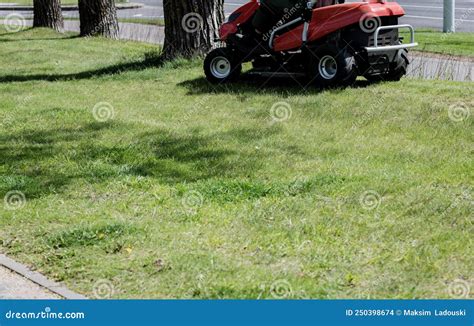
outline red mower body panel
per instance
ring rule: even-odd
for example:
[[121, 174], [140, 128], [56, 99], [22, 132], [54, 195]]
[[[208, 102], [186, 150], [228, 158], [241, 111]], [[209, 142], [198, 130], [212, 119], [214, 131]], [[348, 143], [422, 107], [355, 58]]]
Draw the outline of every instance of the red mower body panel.
[[[315, 41], [323, 37], [336, 31], [351, 25], [357, 24], [365, 19], [369, 19], [373, 17], [395, 16], [399, 17], [405, 14], [404, 10], [397, 2], [386, 2], [382, 0], [370, 0], [367, 2], [363, 2], [332, 5], [313, 9], [313, 14], [309, 29], [308, 42]], [[238, 9], [229, 17], [229, 21], [221, 26], [220, 31], [220, 39], [225, 42], [230, 35], [237, 33], [239, 25], [244, 23], [251, 19], [260, 6], [257, 0], [253, 0]], [[290, 31], [275, 38], [273, 51], [286, 51], [300, 48], [302, 45], [303, 25], [301, 24]]]
[[[236, 33], [239, 25], [246, 22], [251, 19], [260, 6], [257, 0], [253, 0], [239, 8], [230, 15], [229, 18], [231, 21], [224, 24], [220, 27], [219, 33], [221, 41], [226, 41], [229, 36]], [[234, 19], [231, 17], [237, 17]]]
[[[395, 16], [399, 17], [405, 14], [404, 9], [398, 4], [394, 2], [376, 3], [367, 3], [351, 3], [335, 5], [314, 9], [311, 23], [309, 29], [308, 42], [315, 41], [329, 34], [348, 26], [361, 22], [365, 19], [369, 19], [373, 17]], [[288, 32], [275, 38], [274, 51], [284, 51], [298, 48], [302, 46], [303, 24]]]

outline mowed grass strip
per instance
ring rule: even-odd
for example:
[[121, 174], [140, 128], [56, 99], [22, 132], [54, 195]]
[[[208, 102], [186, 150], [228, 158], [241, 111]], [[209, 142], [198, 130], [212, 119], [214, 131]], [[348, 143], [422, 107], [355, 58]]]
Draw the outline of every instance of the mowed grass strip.
[[[150, 45], [93, 38], [82, 39], [38, 29], [9, 34], [0, 26], [1, 59], [0, 64], [0, 198], [7, 200], [0, 205], [0, 251], [9, 255], [84, 294], [94, 297], [98, 284], [111, 284], [114, 289], [107, 294], [114, 298], [450, 298], [455, 282], [472, 282], [473, 260], [473, 239], [472, 200], [473, 162], [472, 83], [411, 80], [370, 85], [362, 81], [350, 89], [321, 91], [310, 87], [304, 91], [292, 80], [263, 81], [250, 79], [216, 88], [204, 80], [200, 61], [179, 61], [159, 66], [159, 49]], [[13, 191], [25, 194], [24, 205], [8, 201]]]
[[[428, 29], [417, 29], [415, 35], [416, 42], [420, 45], [413, 50], [417, 51], [435, 53], [447, 55], [462, 56], [473, 58], [474, 56], [474, 33], [459, 32], [453, 33], [442, 33], [439, 31]], [[408, 32], [402, 31], [401, 35], [406, 43], [410, 41], [410, 36]]]

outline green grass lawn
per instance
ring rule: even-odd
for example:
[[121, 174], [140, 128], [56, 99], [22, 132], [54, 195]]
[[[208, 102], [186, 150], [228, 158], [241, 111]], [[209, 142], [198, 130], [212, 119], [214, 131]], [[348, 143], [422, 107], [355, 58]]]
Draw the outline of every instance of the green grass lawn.
[[[459, 32], [451, 34], [447, 34], [432, 30], [426, 29], [420, 29], [416, 31], [416, 41], [421, 45], [413, 50], [417, 51], [430, 52], [451, 55], [456, 55], [474, 57], [474, 33], [467, 33]], [[404, 32], [402, 35], [408, 43], [410, 38], [409, 34]]]
[[119, 18], [119, 20], [120, 22], [131, 23], [143, 24], [154, 25], [164, 26], [164, 19], [162, 18], [135, 18], [131, 17], [133, 18]]
[[[117, 298], [447, 298], [454, 284], [472, 282], [474, 242], [472, 212], [473, 151], [472, 117], [452, 116], [473, 107], [473, 83], [410, 80], [372, 85], [360, 81], [357, 87], [341, 90], [320, 91], [312, 88], [305, 91], [283, 79], [260, 88], [261, 81], [250, 80], [223, 87], [212, 87], [204, 80], [200, 61], [181, 61], [157, 67], [157, 48], [150, 45], [93, 38], [82, 39], [56, 34], [47, 30], [28, 30], [12, 34], [0, 27], [2, 54], [0, 70], [0, 198], [6, 198], [0, 205], [0, 251], [29, 265], [81, 293], [94, 297], [94, 291]], [[279, 106], [288, 119], [280, 122], [271, 112], [277, 102], [285, 102]]]

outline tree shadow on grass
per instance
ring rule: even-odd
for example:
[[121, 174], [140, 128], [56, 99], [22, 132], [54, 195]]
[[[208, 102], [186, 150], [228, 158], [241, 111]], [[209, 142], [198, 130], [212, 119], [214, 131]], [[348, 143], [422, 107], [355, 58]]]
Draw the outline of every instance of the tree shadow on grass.
[[[326, 90], [336, 93], [344, 91], [344, 88], [321, 89], [303, 79], [283, 78], [284, 77], [267, 78], [243, 73], [237, 82], [217, 84], [211, 84], [203, 77], [178, 83], [178, 85], [187, 89], [189, 95], [198, 95], [216, 93], [216, 94], [225, 93], [237, 94], [250, 93], [258, 94], [275, 92], [288, 95], [301, 94], [316, 94]], [[354, 88], [364, 88], [372, 85], [364, 80], [357, 80], [354, 84], [349, 87]]]
[[[178, 183], [195, 182], [216, 177], [244, 177], [258, 168], [258, 161], [262, 158], [254, 153], [249, 153], [215, 141], [218, 139], [230, 139], [239, 143], [252, 141], [259, 137], [266, 137], [279, 130], [263, 132], [253, 132], [253, 139], [248, 138], [248, 130], [234, 130], [203, 135], [192, 131], [185, 134], [174, 134], [164, 130], [140, 133], [135, 130], [136, 135], [133, 142], [119, 140], [120, 135], [137, 126], [115, 122], [113, 123], [89, 123], [76, 128], [57, 128], [45, 130], [27, 130], [9, 134], [0, 134], [0, 165], [4, 167], [4, 173], [0, 180], [0, 196], [12, 190], [23, 191], [28, 198], [38, 198], [54, 193], [62, 192], [69, 185], [80, 180], [90, 183], [99, 183], [131, 176], [141, 176], [155, 179], [159, 183], [174, 185]], [[117, 137], [109, 137], [112, 130], [117, 132]], [[107, 139], [103, 139], [107, 133]]]
[[100, 77], [106, 75], [110, 75], [122, 73], [130, 71], [137, 71], [144, 70], [151, 67], [160, 67], [163, 63], [161, 56], [158, 52], [149, 52], [145, 54], [144, 60], [120, 63], [113, 65], [92, 70], [75, 73], [63, 74], [57, 74], [53, 75], [49, 74], [15, 75], [8, 75], [0, 76], [0, 83], [18, 82], [41, 81], [51, 81], [49, 82], [83, 79], [89, 79], [95, 77]]
[[75, 35], [71, 36], [58, 37], [44, 38], [27, 38], [17, 39], [1, 38], [3, 36], [5, 36], [5, 34], [0, 34], [0, 38], [0, 43], [11, 43], [15, 42], [34, 41], [56, 41], [72, 39], [79, 37]]
[[[1, 37], [10, 36], [16, 36], [30, 32], [34, 30], [36, 28], [31, 27], [25, 28], [18, 31], [11, 31], [3, 33], [0, 33], [0, 38], [0, 42], [13, 42], [32, 41], [55, 40], [65, 40], [77, 38], [80, 36], [75, 34], [74, 35], [70, 35], [58, 33], [57, 32], [56, 37], [47, 37], [43, 38], [39, 37], [33, 38], [12, 38], [14, 39], [6, 38], [1, 38]], [[52, 29], [50, 33], [54, 33]], [[0, 26], [2, 26], [1, 23]]]
[[[29, 28], [25, 28], [17, 31], [7, 31], [3, 33], [0, 33], [0, 37], [5, 36], [11, 36], [25, 33], [26, 32], [30, 31], [34, 28], [30, 27]], [[3, 26], [4, 28], [8, 25], [4, 25], [0, 24], [0, 26]]]

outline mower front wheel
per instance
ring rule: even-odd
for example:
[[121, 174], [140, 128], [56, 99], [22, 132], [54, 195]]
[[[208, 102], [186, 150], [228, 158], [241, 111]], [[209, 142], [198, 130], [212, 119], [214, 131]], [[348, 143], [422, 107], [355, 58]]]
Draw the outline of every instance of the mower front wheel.
[[242, 70], [242, 66], [240, 62], [236, 59], [231, 50], [224, 48], [219, 48], [210, 52], [206, 57], [204, 63], [204, 69], [206, 77], [208, 81], [214, 84], [225, 83], [236, 79], [240, 74]]
[[363, 75], [369, 82], [380, 82], [384, 81], [395, 82], [400, 81], [402, 77], [406, 75], [407, 73], [410, 62], [408, 58], [408, 49], [402, 49], [397, 52], [394, 62], [391, 63], [388, 72], [384, 74], [372, 75]]
[[407, 74], [408, 68], [410, 62], [408, 58], [408, 51], [407, 49], [403, 49], [398, 51], [396, 59], [387, 77], [387, 80], [392, 81], [400, 81], [401, 78]]
[[309, 70], [310, 74], [308, 77], [318, 86], [323, 88], [341, 86], [348, 86], [354, 83], [358, 75], [355, 58], [345, 49], [341, 49], [331, 45], [323, 45], [313, 51], [310, 51], [309, 55], [311, 56]]

